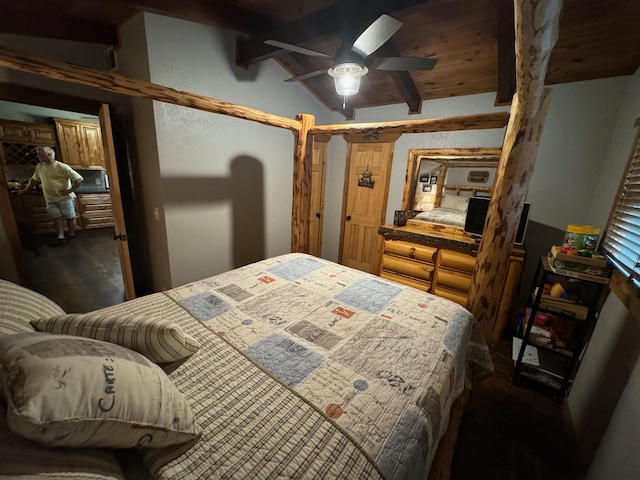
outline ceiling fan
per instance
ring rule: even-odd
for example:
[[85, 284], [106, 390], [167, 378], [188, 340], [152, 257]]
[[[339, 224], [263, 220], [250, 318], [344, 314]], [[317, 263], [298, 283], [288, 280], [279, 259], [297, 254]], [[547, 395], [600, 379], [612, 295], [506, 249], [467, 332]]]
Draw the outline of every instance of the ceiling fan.
[[301, 81], [327, 73], [334, 78], [336, 92], [345, 98], [358, 92], [361, 78], [368, 73], [369, 69], [393, 71], [432, 70], [438, 60], [431, 58], [405, 57], [379, 57], [371, 58], [370, 56], [389, 40], [402, 25], [400, 21], [386, 14], [382, 14], [373, 22], [351, 43], [343, 41], [342, 45], [333, 56], [317, 51], [275, 40], [265, 40], [266, 44], [293, 52], [316, 57], [332, 58], [335, 63], [332, 67], [317, 70], [289, 78], [286, 82]]

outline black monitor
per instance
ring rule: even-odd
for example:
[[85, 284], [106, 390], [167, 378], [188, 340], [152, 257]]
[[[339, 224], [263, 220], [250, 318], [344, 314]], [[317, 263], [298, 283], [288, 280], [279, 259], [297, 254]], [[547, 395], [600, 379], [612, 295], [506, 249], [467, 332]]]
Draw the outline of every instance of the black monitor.
[[[469, 197], [468, 208], [464, 228], [464, 232], [477, 237], [481, 237], [483, 232], [485, 221], [489, 206], [490, 199], [487, 197]], [[524, 242], [531, 204], [525, 201], [516, 234], [515, 244], [522, 245]]]

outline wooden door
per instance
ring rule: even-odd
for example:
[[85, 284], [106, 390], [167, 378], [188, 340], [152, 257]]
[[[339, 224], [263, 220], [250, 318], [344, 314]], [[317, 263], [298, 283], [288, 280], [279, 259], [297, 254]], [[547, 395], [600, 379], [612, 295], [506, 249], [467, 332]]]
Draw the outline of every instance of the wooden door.
[[313, 143], [312, 162], [311, 197], [310, 218], [310, 232], [309, 253], [319, 257], [321, 253], [322, 234], [325, 179], [326, 166], [327, 144], [329, 138], [324, 139], [315, 138]]
[[380, 257], [380, 242], [377, 230], [384, 222], [394, 144], [399, 135], [394, 135], [388, 138], [379, 138], [371, 142], [352, 141], [362, 139], [345, 136], [349, 143], [347, 158], [341, 234], [342, 240], [339, 255], [339, 263], [370, 273], [378, 273]]
[[114, 240], [118, 241], [118, 246], [121, 266], [126, 296], [127, 300], [135, 298], [135, 291], [126, 231], [116, 160], [114, 144], [112, 135], [110, 115], [108, 105], [104, 104], [100, 107], [99, 117], [102, 128], [102, 141], [104, 148], [104, 155], [107, 172], [109, 176], [110, 193], [111, 197], [115, 228]]

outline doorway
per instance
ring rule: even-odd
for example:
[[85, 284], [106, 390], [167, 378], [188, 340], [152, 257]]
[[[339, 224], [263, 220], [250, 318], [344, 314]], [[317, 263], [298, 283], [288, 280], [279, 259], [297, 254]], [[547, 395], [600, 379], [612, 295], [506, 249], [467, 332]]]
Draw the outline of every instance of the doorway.
[[380, 240], [377, 229], [384, 223], [394, 146], [399, 134], [374, 135], [345, 135], [348, 145], [345, 179], [343, 213], [339, 262], [344, 265], [378, 275], [380, 258]]
[[[85, 216], [78, 223], [75, 240], [71, 243], [52, 247], [47, 244], [53, 234], [46, 232], [25, 231], [22, 219], [14, 207], [16, 203], [28, 194], [17, 197], [0, 191], [0, 212], [5, 232], [11, 245], [15, 263], [18, 267], [20, 283], [48, 296], [69, 313], [82, 313], [115, 304], [135, 297], [118, 179], [108, 107], [97, 102], [85, 101], [91, 104], [94, 114], [64, 110], [59, 105], [54, 109], [36, 103], [3, 101], [4, 96], [0, 96], [2, 107], [0, 117], [11, 116], [14, 120], [38, 122], [54, 117], [77, 118], [83, 121], [94, 121], [101, 131], [104, 154], [104, 170], [108, 179], [106, 192], [78, 195], [77, 214]], [[112, 218], [105, 226], [100, 224], [107, 216]], [[17, 179], [3, 178], [3, 182]]]

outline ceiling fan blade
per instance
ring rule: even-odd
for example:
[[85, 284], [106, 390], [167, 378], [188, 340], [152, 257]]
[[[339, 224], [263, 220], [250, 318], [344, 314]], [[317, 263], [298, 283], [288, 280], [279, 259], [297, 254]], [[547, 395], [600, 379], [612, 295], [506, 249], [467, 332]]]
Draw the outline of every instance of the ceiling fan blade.
[[331, 56], [321, 52], [316, 51], [302, 47], [274, 40], [266, 40], [264, 43], [275, 47], [310, 56], [315, 56], [319, 57], [332, 58]]
[[327, 72], [327, 68], [319, 70], [313, 71], [286, 79], [285, 82], [303, 81], [304, 80], [318, 76]]
[[354, 42], [351, 50], [365, 57], [373, 53], [392, 37], [398, 29], [402, 26], [402, 22], [388, 15], [383, 14], [370, 25]]
[[433, 69], [437, 62], [437, 59], [433, 58], [403, 57], [382, 57], [373, 59], [372, 68], [378, 70], [399, 71], [422, 70], [429, 70]]

